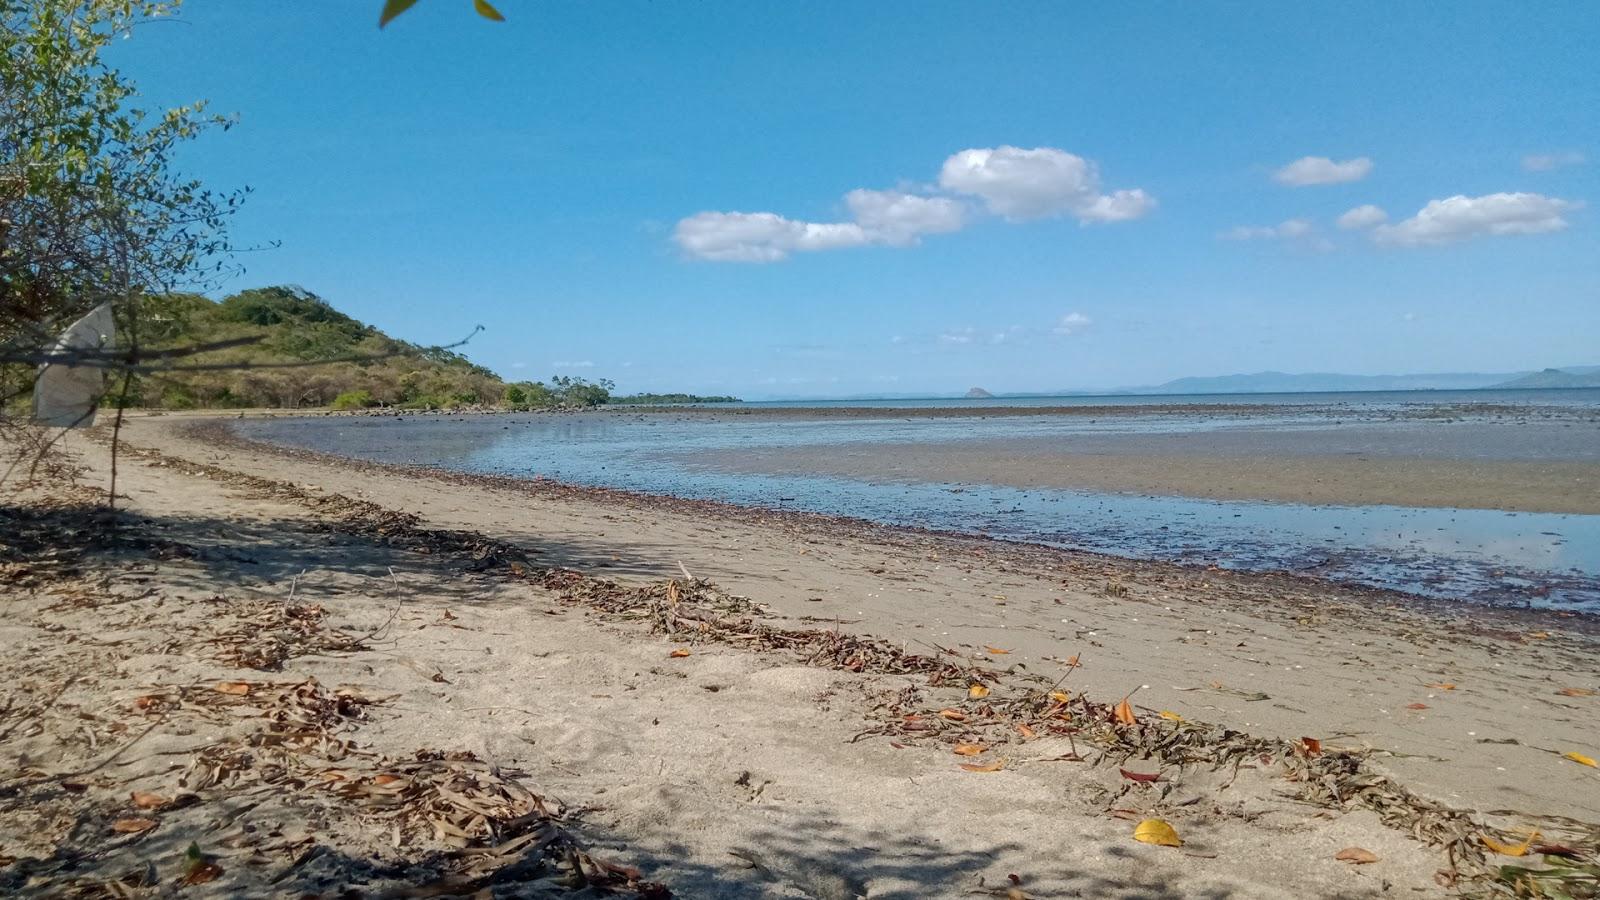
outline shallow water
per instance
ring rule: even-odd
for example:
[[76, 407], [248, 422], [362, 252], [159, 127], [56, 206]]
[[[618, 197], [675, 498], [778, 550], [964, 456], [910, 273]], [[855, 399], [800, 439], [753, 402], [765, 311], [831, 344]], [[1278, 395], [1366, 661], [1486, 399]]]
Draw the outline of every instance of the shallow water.
[[[1383, 414], [1287, 410], [1244, 416], [1155, 415], [1100, 419], [1053, 417], [912, 420], [896, 419], [821, 420], [600, 413], [574, 416], [442, 416], [252, 420], [238, 423], [246, 436], [378, 461], [436, 466], [466, 472], [529, 477], [760, 506], [806, 510], [1136, 557], [1259, 571], [1286, 571], [1466, 602], [1600, 612], [1600, 516], [1378, 506], [1349, 507], [1198, 499], [945, 483], [721, 471], [710, 461], [730, 448], [813, 447], [819, 453], [850, 443], [889, 445], [906, 442], [1138, 433], [1165, 435], [1246, 428], [1289, 435], [1311, 429], [1337, 440], [1371, 442], [1361, 429], [1382, 429]], [[1558, 440], [1528, 440], [1527, 428], [1475, 429], [1470, 419], [1455, 430], [1458, 455], [1541, 459]], [[1582, 436], [1568, 436], [1572, 453], [1600, 452]], [[1448, 453], [1451, 439], [1429, 433], [1430, 447]], [[1503, 447], [1484, 435], [1504, 434]]]

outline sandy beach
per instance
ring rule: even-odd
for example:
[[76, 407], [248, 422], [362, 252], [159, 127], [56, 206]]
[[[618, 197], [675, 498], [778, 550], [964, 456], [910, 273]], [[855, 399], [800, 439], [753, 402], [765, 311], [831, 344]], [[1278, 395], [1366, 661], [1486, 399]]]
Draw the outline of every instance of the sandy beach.
[[[91, 552], [56, 571], [10, 558], [6, 641], [33, 651], [7, 660], [6, 754], [15, 771], [5, 814], [9, 886], [68, 883], [56, 865], [86, 845], [112, 848], [93, 873], [114, 878], [141, 861], [175, 860], [198, 827], [234, 891], [269, 882], [313, 894], [354, 878], [371, 888], [450, 876], [450, 865], [418, 854], [451, 846], [441, 833], [416, 835], [305, 777], [297, 791], [247, 765], [219, 776], [233, 826], [201, 826], [219, 814], [194, 777], [196, 754], [235, 738], [252, 721], [200, 704], [210, 686], [249, 682], [249, 698], [305, 680], [373, 702], [336, 729], [366, 764], [466, 751], [500, 778], [515, 776], [574, 811], [560, 826], [595, 857], [639, 873], [615, 878], [630, 891], [656, 881], [684, 897], [1009, 896], [1378, 896], [1393, 888], [1424, 896], [1490, 871], [1481, 837], [1537, 827], [1550, 841], [1592, 842], [1600, 815], [1600, 774], [1562, 754], [1592, 754], [1597, 632], [1589, 618], [1446, 607], [1301, 579], [1190, 570], [791, 514], [352, 463], [228, 441], [217, 429], [174, 417], [131, 419], [118, 481], [138, 533], [156, 542], [139, 552]], [[255, 671], [217, 648], [252, 645], [284, 603], [312, 607], [353, 644], [280, 641], [276, 671]], [[627, 594], [668, 598], [719, 622], [662, 633], [661, 615], [618, 603]], [[1137, 819], [1168, 820], [1185, 842], [1173, 849], [1133, 841]], [[128, 806], [128, 790], [201, 799], [150, 816]], [[107, 473], [104, 445], [69, 438], [93, 485]], [[1309, 785], [1368, 785], [1340, 802], [1308, 802]], [[905, 655], [959, 667], [953, 679], [906, 667]], [[159, 824], [131, 835], [115, 830], [118, 809]], [[881, 648], [825, 654], [803, 648], [860, 639]], [[1130, 731], [1105, 714], [1124, 696], [1137, 723]], [[1380, 858], [1362, 866], [1334, 858], [1353, 846]], [[64, 676], [93, 647], [92, 676]]]

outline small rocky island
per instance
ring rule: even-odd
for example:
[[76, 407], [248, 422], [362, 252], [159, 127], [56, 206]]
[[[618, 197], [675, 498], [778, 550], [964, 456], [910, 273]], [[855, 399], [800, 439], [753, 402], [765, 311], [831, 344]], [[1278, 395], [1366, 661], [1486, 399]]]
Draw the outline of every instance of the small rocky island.
[[972, 387], [965, 395], [965, 399], [991, 399], [994, 395], [988, 391], [980, 387]]

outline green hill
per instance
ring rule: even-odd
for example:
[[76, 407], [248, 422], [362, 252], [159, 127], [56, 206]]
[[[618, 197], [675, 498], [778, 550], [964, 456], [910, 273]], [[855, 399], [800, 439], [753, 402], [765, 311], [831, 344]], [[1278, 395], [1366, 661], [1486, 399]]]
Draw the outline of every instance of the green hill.
[[180, 368], [140, 376], [129, 405], [170, 408], [373, 406], [435, 408], [500, 404], [507, 386], [497, 375], [454, 352], [427, 349], [393, 338], [338, 311], [316, 295], [297, 287], [280, 286], [245, 290], [217, 302], [196, 294], [166, 294], [146, 299], [139, 324], [140, 342], [146, 348], [182, 347], [241, 338], [256, 338], [256, 342], [188, 357], [175, 363], [180, 367], [208, 367], [188, 372]]

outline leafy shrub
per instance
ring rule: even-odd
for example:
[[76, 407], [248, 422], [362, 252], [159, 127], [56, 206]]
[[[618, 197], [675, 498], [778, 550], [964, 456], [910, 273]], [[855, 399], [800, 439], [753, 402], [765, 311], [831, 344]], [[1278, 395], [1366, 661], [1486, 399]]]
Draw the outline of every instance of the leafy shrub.
[[346, 410], [366, 408], [377, 405], [370, 391], [362, 389], [340, 393], [333, 401], [332, 408], [336, 410]]

